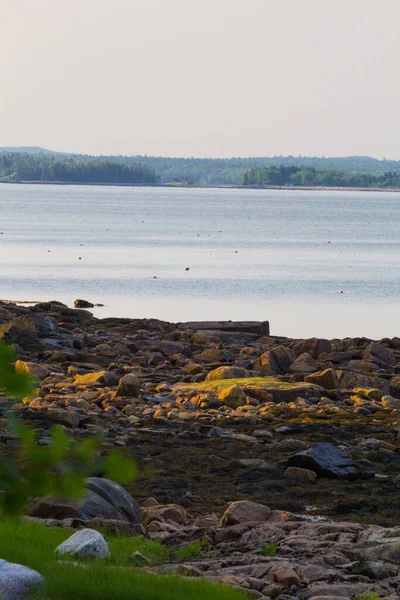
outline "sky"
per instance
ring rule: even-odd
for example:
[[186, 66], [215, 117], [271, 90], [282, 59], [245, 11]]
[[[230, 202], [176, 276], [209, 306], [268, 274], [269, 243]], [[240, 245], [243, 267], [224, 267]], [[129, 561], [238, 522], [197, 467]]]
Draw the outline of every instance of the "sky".
[[0, 146], [39, 145], [53, 150], [94, 154], [108, 154], [216, 157], [292, 155], [332, 156], [363, 155], [400, 159], [400, 83], [399, 74], [400, 38], [400, 0], [67, 0], [0, 0]]

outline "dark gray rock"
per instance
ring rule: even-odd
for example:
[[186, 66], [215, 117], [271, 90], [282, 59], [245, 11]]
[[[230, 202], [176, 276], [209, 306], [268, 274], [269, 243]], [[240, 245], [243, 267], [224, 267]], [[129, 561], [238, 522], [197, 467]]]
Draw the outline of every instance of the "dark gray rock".
[[374, 477], [374, 472], [348, 457], [334, 446], [332, 444], [324, 442], [318, 442], [308, 449], [291, 456], [288, 460], [288, 466], [298, 467], [314, 471], [320, 477], [336, 478], [352, 480], [359, 479], [369, 479]]
[[372, 362], [379, 366], [386, 367], [393, 367], [396, 363], [396, 358], [392, 350], [374, 342], [371, 342], [364, 351], [363, 356], [364, 360], [367, 360]]
[[137, 503], [123, 487], [107, 479], [93, 477], [86, 480], [86, 492], [84, 497], [81, 501], [74, 503], [53, 499], [43, 499], [36, 502], [31, 508], [29, 512], [29, 516], [44, 518], [53, 518], [58, 520], [62, 520], [68, 518], [75, 518], [87, 521], [97, 518], [110, 520], [111, 519], [137, 524], [142, 524], [142, 519], [140, 509]]
[[74, 307], [77, 308], [93, 308], [94, 306], [94, 304], [88, 301], [81, 299], [76, 299], [74, 302]]

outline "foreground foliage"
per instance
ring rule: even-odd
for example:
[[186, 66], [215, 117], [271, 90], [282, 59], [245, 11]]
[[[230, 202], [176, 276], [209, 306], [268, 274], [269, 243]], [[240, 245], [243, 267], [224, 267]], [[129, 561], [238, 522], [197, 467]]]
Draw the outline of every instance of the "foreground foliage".
[[0, 529], [0, 556], [8, 561], [19, 563], [34, 569], [43, 575], [46, 581], [45, 587], [34, 596], [35, 600], [158, 600], [239, 600], [244, 600], [249, 597], [241, 592], [200, 579], [191, 580], [167, 575], [158, 576], [150, 573], [140, 572], [130, 568], [132, 561], [131, 556], [133, 552], [139, 551], [151, 560], [152, 564], [158, 564], [169, 559], [170, 550], [160, 544], [147, 541], [140, 537], [112, 536], [105, 536], [111, 553], [110, 559], [86, 561], [83, 567], [72, 564], [75, 559], [66, 557], [61, 562], [53, 550], [71, 535], [71, 530], [46, 527], [40, 524], [2, 521]]

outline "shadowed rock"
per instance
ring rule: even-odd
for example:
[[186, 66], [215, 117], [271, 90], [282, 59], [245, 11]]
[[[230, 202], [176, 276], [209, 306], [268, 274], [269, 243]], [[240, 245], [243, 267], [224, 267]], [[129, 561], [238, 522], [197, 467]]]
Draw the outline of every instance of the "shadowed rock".
[[331, 444], [326, 442], [315, 443], [311, 448], [295, 454], [288, 459], [288, 467], [298, 467], [314, 471], [319, 477], [338, 478], [351, 480], [360, 479], [369, 479], [374, 477], [374, 472], [351, 459]]

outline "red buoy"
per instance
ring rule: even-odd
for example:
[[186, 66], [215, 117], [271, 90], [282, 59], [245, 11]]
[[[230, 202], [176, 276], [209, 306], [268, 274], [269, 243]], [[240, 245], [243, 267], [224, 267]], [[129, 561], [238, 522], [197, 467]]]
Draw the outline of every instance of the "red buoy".
[[340, 294], [343, 294], [344, 293], [342, 289], [340, 292]]
[[82, 258], [83, 257], [78, 257], [78, 260], [81, 260]]
[[156, 279], [158, 277], [154, 276], [153, 275], [153, 279]]
[[48, 253], [50, 253], [50, 250], [48, 250]]
[[187, 267], [186, 266], [185, 271], [189, 271], [190, 269], [191, 268]]

